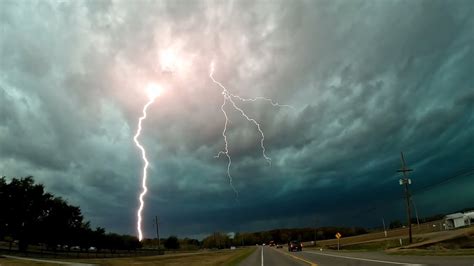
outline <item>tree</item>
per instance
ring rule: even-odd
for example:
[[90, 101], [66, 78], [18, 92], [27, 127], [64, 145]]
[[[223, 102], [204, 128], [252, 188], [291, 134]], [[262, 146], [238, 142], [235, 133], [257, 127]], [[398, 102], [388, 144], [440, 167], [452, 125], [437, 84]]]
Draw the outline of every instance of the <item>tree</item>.
[[199, 249], [200, 245], [200, 244], [199, 240], [195, 239], [185, 238], [180, 240], [179, 241], [180, 245], [180, 249], [190, 250], [194, 250]]
[[0, 201], [5, 204], [0, 204], [0, 237], [8, 236], [11, 239], [15, 239], [19, 240], [19, 250], [26, 250], [29, 243], [34, 243], [43, 242], [54, 247], [58, 244], [63, 244], [78, 239], [78, 237], [84, 237], [84, 232], [89, 228], [84, 228], [83, 218], [79, 207], [69, 205], [66, 201], [59, 197], [55, 197], [51, 194], [45, 192], [43, 184], [35, 184], [32, 176], [22, 178], [13, 178], [8, 184], [4, 178], [0, 178]]
[[228, 248], [232, 245], [232, 241], [227, 234], [218, 232], [216, 232], [211, 235], [203, 239], [202, 244], [203, 248], [217, 248], [219, 249]]
[[45, 207], [47, 200], [51, 199], [52, 195], [44, 192], [43, 185], [34, 184], [33, 178], [29, 176], [21, 179], [13, 178], [10, 183], [6, 182], [5, 178], [1, 178], [0, 185], [0, 198], [2, 203], [0, 206], [0, 235], [3, 237], [8, 236], [19, 241], [19, 250], [25, 250], [31, 240], [36, 240], [40, 222], [46, 214]]
[[59, 197], [48, 199], [46, 202], [44, 211], [45, 215], [41, 220], [40, 226], [42, 229], [41, 239], [44, 239], [49, 246], [55, 246], [59, 244], [64, 245], [64, 244], [73, 245], [86, 246], [88, 243], [84, 243], [84, 239], [87, 239], [90, 230], [89, 223], [83, 223], [83, 217], [79, 207], [68, 205], [66, 201]]
[[391, 222], [390, 223], [389, 228], [391, 229], [398, 228], [402, 227], [402, 224], [400, 220], [395, 220]]
[[164, 243], [165, 248], [170, 249], [179, 249], [180, 245], [177, 237], [175, 236], [171, 236], [167, 238]]
[[94, 246], [100, 251], [105, 245], [105, 229], [100, 227], [97, 227], [95, 231], [93, 232], [92, 241], [93, 246]]
[[90, 222], [85, 222], [79, 207], [68, 204], [66, 200], [46, 192], [43, 185], [34, 183], [33, 177], [30, 176], [22, 178], [14, 178], [8, 183], [5, 177], [0, 178], [0, 240], [4, 239], [10, 243], [10, 247], [14, 240], [19, 240], [19, 250], [26, 250], [29, 243], [46, 243], [48, 248], [56, 249], [57, 245], [79, 246], [83, 249], [87, 249], [91, 246], [95, 246], [99, 249], [104, 248], [108, 248], [112, 250], [121, 249], [133, 250], [142, 246], [136, 237], [127, 235], [105, 234], [105, 229], [98, 227], [94, 232], [90, 227]]

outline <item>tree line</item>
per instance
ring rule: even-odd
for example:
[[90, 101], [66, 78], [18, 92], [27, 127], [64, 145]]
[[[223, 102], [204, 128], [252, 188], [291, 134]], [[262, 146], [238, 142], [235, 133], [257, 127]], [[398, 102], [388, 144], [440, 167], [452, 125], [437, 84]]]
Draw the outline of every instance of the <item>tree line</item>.
[[305, 242], [329, 239], [334, 238], [336, 233], [338, 232], [347, 237], [367, 233], [366, 229], [359, 227], [354, 227], [350, 228], [344, 227], [320, 227], [318, 228], [302, 228], [280, 229], [275, 229], [267, 231], [244, 233], [236, 233], [232, 238], [230, 235], [223, 233], [214, 233], [203, 239], [202, 244], [203, 248], [227, 248], [231, 246], [243, 246], [259, 244], [260, 245], [264, 243], [268, 244], [271, 241], [281, 244], [285, 244], [293, 240]]
[[[11, 248], [13, 243], [18, 243], [19, 250], [25, 251], [30, 244], [36, 245], [40, 244], [51, 250], [79, 247], [84, 251], [93, 246], [97, 250], [106, 249], [111, 251], [122, 250], [135, 250], [139, 248], [158, 248], [158, 239], [145, 239], [141, 244], [135, 236], [106, 233], [105, 229], [100, 227], [91, 230], [90, 222], [85, 221], [79, 207], [71, 205], [65, 200], [50, 193], [46, 192], [42, 184], [35, 184], [32, 176], [22, 178], [13, 178], [9, 183], [5, 177], [0, 178], [0, 239], [9, 242]], [[180, 239], [176, 236], [171, 236], [160, 241], [161, 248], [172, 249], [227, 248], [234, 246], [243, 246], [267, 243], [271, 241], [278, 243], [286, 243], [291, 240], [298, 240], [303, 242], [333, 239], [335, 234], [339, 232], [345, 237], [369, 233], [365, 228], [357, 227], [329, 227], [309, 228], [277, 229], [267, 231], [238, 233], [234, 235], [218, 232], [213, 233], [201, 241], [187, 238]], [[431, 217], [421, 218], [419, 222], [424, 222], [441, 219], [444, 215], [435, 215]], [[389, 223], [389, 228], [395, 228], [402, 227], [402, 223], [398, 219]]]
[[134, 250], [142, 246], [137, 238], [133, 236], [108, 233], [102, 228], [90, 229], [90, 221], [85, 221], [79, 207], [71, 205], [65, 200], [50, 193], [46, 192], [42, 184], [35, 184], [32, 176], [21, 178], [13, 178], [9, 183], [5, 177], [0, 178], [0, 239], [9, 242], [11, 250], [13, 243], [18, 243], [19, 251], [26, 251], [29, 245], [43, 245], [49, 250], [68, 249], [72, 247], [79, 247], [82, 251], [93, 247], [97, 250], [108, 249], [112, 251], [119, 250]]
[[[321, 227], [317, 228], [303, 228], [281, 229], [276, 229], [267, 231], [238, 233], [232, 234], [220, 232], [215, 232], [209, 235], [200, 241], [195, 239], [186, 238], [180, 239], [176, 236], [171, 236], [167, 238], [160, 238], [160, 248], [171, 249], [183, 249], [187, 250], [198, 249], [226, 249], [232, 246], [246, 246], [265, 243], [267, 244], [271, 241], [281, 244], [285, 244], [292, 240], [298, 240], [303, 242], [307, 242], [316, 240], [334, 239], [337, 232], [341, 233], [344, 237], [353, 236], [368, 233], [365, 228], [357, 227], [348, 228], [346, 227]], [[144, 248], [158, 248], [158, 240], [156, 239], [144, 239], [143, 244]]]

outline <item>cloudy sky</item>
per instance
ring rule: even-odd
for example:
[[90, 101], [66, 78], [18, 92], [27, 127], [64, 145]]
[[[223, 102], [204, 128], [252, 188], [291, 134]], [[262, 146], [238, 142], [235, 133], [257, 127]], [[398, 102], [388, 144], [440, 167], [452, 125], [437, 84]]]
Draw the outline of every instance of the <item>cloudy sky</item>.
[[[214, 231], [249, 231], [282, 227], [312, 226], [316, 218], [319, 225], [378, 226], [382, 220], [404, 219], [403, 191], [399, 184], [400, 151], [404, 152], [412, 173], [414, 200], [420, 217], [474, 206], [474, 181], [472, 173], [441, 181], [474, 169], [474, 6], [472, 1], [235, 1], [131, 1], [127, 0], [65, 1], [1, 0], [0, 6], [0, 175], [11, 177], [32, 175], [50, 191], [81, 207], [87, 220], [110, 231], [136, 235], [136, 211], [140, 189], [142, 160], [132, 140], [143, 106], [148, 100], [144, 89], [151, 81], [166, 89], [149, 108], [140, 140], [146, 148], [151, 165], [143, 224], [145, 236], [153, 236], [153, 216], [160, 216], [162, 235], [201, 236]], [[270, 166], [261, 155], [259, 131], [228, 104], [224, 107], [229, 117], [227, 136], [232, 163], [233, 184], [239, 193], [237, 200], [226, 174], [227, 160], [213, 157], [225, 147], [222, 133], [224, 122], [222, 90], [208, 77], [212, 60], [216, 67], [214, 78], [226, 86], [229, 92], [247, 98], [265, 96], [295, 108], [276, 107], [265, 101], [236, 102], [249, 116], [260, 122], [267, 154], [273, 160]], [[174, 55], [172, 74], [163, 71], [163, 55]]]

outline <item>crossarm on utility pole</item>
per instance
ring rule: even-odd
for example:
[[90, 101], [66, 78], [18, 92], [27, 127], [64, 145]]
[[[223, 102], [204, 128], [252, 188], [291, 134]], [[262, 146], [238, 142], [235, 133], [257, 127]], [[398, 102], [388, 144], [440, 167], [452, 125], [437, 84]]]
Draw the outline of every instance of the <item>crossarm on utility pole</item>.
[[411, 215], [410, 196], [408, 184], [411, 184], [411, 180], [408, 178], [407, 173], [413, 171], [413, 169], [410, 169], [406, 167], [406, 165], [404, 157], [403, 152], [401, 152], [401, 158], [402, 168], [396, 171], [403, 173], [403, 177], [400, 181], [400, 185], [404, 185], [404, 189], [406, 201], [407, 214], [409, 233], [409, 242], [411, 245], [412, 241], [412, 236]]

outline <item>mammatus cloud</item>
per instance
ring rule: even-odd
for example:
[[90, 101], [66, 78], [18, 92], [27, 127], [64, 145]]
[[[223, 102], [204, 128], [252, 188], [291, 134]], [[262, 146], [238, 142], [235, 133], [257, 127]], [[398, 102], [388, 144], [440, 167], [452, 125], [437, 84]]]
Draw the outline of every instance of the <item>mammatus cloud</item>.
[[[399, 167], [399, 152], [403, 150], [413, 171], [414, 189], [434, 183], [471, 166], [474, 155], [473, 126], [473, 6], [469, 1], [402, 1], [396, 2], [358, 1], [268, 2], [232, 1], [223, 3], [208, 1], [52, 1], [22, 2], [6, 0], [0, 3], [0, 174], [10, 176], [33, 175], [51, 191], [80, 206], [93, 224], [119, 232], [135, 234], [135, 217], [141, 162], [132, 140], [137, 118], [146, 99], [143, 89], [148, 82], [158, 82], [169, 89], [150, 110], [142, 140], [147, 147], [151, 163], [148, 206], [144, 211], [145, 235], [150, 234], [154, 215], [160, 215], [165, 234], [195, 235], [217, 230], [230, 231], [309, 225], [310, 217], [319, 216], [324, 224], [339, 223], [340, 217], [352, 217], [347, 223], [370, 225], [377, 222], [359, 215], [362, 206], [376, 206], [373, 216], [403, 217], [402, 204], [395, 170]], [[248, 98], [264, 95], [295, 107], [295, 111], [279, 110], [268, 104], [245, 104], [246, 110], [261, 123], [272, 166], [267, 165], [261, 155], [258, 132], [235, 112], [229, 112], [228, 141], [233, 160], [234, 184], [240, 193], [240, 204], [236, 204], [226, 176], [226, 161], [212, 158], [222, 147], [222, 96], [207, 75], [212, 59], [220, 62], [215, 77], [231, 91]], [[473, 202], [470, 178], [460, 178], [441, 187], [415, 195], [420, 215], [466, 207]], [[160, 51], [172, 49], [185, 61], [181, 73], [162, 75], [159, 63]], [[456, 203], [449, 196], [454, 193], [458, 195]]]

